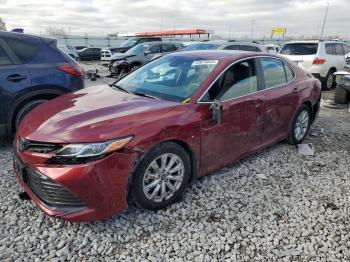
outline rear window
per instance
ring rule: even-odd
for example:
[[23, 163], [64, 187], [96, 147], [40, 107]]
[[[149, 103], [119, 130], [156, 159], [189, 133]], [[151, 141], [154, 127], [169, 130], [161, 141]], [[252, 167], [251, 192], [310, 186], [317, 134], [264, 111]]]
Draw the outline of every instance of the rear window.
[[292, 43], [284, 45], [280, 52], [280, 54], [287, 55], [315, 55], [317, 52], [318, 47], [318, 43]]
[[23, 63], [27, 63], [31, 61], [34, 58], [38, 51], [38, 47], [32, 44], [27, 42], [14, 39], [5, 39], [8, 44], [10, 47], [21, 61]]

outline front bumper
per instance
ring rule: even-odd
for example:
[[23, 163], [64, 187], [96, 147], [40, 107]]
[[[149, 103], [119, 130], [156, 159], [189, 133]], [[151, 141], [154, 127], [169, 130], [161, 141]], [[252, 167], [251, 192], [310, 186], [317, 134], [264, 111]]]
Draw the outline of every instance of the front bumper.
[[[85, 164], [60, 166], [56, 165], [48, 165], [44, 163], [47, 158], [42, 154], [34, 153], [30, 154], [25, 152], [21, 153], [16, 150], [16, 155], [14, 159], [14, 167], [17, 179], [23, 188], [36, 205], [49, 215], [61, 217], [64, 220], [75, 222], [79, 222], [92, 221], [107, 218], [114, 214], [122, 212], [127, 206], [127, 198], [128, 180], [135, 161], [137, 157], [136, 153], [127, 153], [117, 152], [103, 159]], [[33, 188], [24, 178], [20, 168], [28, 168], [45, 177], [50, 181], [70, 193], [76, 198], [74, 203], [69, 201], [68, 204], [57, 204], [53, 201], [48, 203], [40, 190]], [[50, 199], [61, 200], [57, 190], [55, 191], [50, 191]]]

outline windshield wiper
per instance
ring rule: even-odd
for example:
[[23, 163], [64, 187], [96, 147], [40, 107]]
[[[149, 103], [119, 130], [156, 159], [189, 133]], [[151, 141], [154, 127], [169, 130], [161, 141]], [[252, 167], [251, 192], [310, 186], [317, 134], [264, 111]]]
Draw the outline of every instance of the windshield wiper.
[[159, 101], [160, 97], [159, 99], [158, 97], [143, 93], [135, 92], [131, 92], [136, 95], [150, 98], [154, 99], [158, 99]]
[[114, 84], [109, 84], [109, 86], [114, 87], [121, 91], [128, 93], [132, 93], [133, 92], [129, 91], [126, 89], [118, 85], [113, 83]]

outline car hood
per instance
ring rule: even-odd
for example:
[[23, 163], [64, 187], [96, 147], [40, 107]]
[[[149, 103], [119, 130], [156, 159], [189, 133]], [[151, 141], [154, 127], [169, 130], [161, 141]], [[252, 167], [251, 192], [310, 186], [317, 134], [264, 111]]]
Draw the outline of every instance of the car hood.
[[171, 111], [180, 104], [173, 102], [137, 96], [116, 90], [106, 85], [101, 85], [88, 88], [72, 93], [67, 94], [58, 98], [48, 101], [36, 108], [24, 118], [17, 134], [28, 139], [36, 141], [61, 143], [66, 142], [83, 142], [102, 141], [134, 134], [141, 129], [143, 125], [152, 121], [158, 121], [171, 115]]
[[122, 60], [130, 57], [137, 56], [134, 54], [128, 54], [120, 53], [116, 53], [112, 55], [111, 58], [111, 59], [116, 60]]

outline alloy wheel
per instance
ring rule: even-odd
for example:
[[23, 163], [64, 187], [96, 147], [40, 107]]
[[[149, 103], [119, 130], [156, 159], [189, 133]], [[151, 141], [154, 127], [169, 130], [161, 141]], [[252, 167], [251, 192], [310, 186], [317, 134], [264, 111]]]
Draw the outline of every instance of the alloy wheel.
[[303, 139], [307, 132], [309, 125], [310, 117], [308, 112], [306, 111], [308, 110], [304, 110], [300, 112], [296, 121], [294, 131], [295, 138], [300, 141], [301, 140]]
[[144, 175], [143, 180], [143, 191], [146, 197], [150, 200], [157, 202], [161, 202], [169, 199], [178, 191], [182, 184], [184, 179], [185, 167], [183, 162], [180, 157], [174, 154], [170, 153], [166, 153], [159, 156], [149, 164]]

